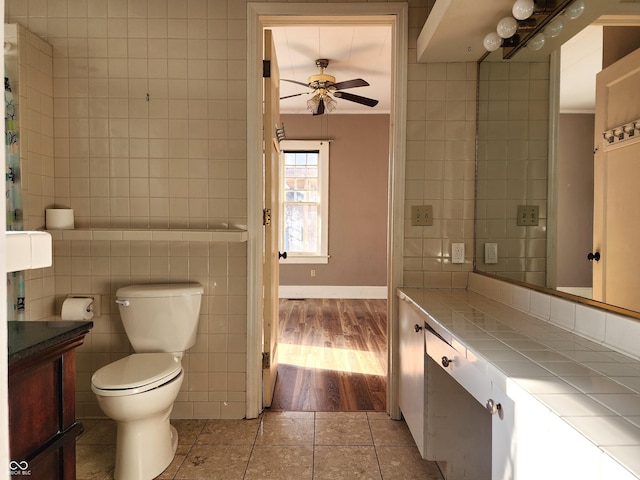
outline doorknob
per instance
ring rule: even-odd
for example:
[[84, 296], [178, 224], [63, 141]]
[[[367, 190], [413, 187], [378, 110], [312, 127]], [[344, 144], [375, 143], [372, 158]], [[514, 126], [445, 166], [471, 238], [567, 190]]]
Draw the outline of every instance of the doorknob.
[[591, 261], [595, 260], [597, 262], [600, 260], [601, 256], [599, 252], [592, 253], [590, 252], [587, 256], [588, 260]]
[[281, 258], [287, 259], [287, 253], [286, 251], [284, 252], [278, 252], [278, 256], [279, 260]]

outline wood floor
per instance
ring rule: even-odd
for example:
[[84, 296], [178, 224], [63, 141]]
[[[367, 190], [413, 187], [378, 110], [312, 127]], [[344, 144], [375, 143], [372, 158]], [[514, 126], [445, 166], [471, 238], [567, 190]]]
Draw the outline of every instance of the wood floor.
[[386, 338], [387, 319], [386, 300], [303, 299], [282, 299], [280, 303], [280, 330], [278, 375], [271, 409], [291, 411], [384, 411], [386, 404], [387, 343]]

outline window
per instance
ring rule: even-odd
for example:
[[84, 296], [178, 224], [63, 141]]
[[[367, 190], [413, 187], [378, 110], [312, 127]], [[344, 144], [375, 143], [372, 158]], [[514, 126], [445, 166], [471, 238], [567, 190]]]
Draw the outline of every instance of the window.
[[280, 243], [283, 250], [287, 252], [287, 259], [282, 263], [328, 263], [328, 193], [329, 141], [302, 141], [286, 140], [281, 142], [280, 169], [281, 174], [280, 189], [281, 220]]

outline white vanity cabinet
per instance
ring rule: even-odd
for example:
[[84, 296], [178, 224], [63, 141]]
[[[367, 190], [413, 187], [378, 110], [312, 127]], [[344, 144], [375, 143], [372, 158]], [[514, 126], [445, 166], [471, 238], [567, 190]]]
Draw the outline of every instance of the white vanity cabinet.
[[415, 307], [403, 298], [399, 306], [400, 373], [399, 380], [399, 405], [405, 420], [411, 432], [422, 457], [426, 459], [425, 442], [426, 405], [425, 366], [424, 314], [418, 312]]
[[[513, 477], [508, 465], [499, 459], [505, 458], [504, 438], [509, 435], [510, 428], [505, 428], [513, 419], [513, 404], [489, 379], [479, 367], [478, 360], [471, 355], [468, 359], [467, 350], [462, 346], [454, 347], [455, 343], [436, 332], [429, 324], [429, 316], [404, 298], [399, 306], [400, 348], [400, 389], [399, 402], [402, 413], [423, 458], [438, 462], [449, 480], [501, 480]], [[494, 406], [493, 415], [486, 407], [490, 400]]]

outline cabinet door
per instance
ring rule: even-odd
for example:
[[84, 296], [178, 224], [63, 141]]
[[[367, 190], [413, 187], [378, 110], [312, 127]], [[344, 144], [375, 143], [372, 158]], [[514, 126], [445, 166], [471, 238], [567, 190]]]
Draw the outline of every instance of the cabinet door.
[[422, 457], [425, 458], [424, 440], [425, 430], [425, 388], [424, 367], [425, 355], [423, 319], [421, 314], [411, 305], [403, 299], [399, 306], [399, 327], [400, 353], [399, 403], [400, 409], [411, 432]]

